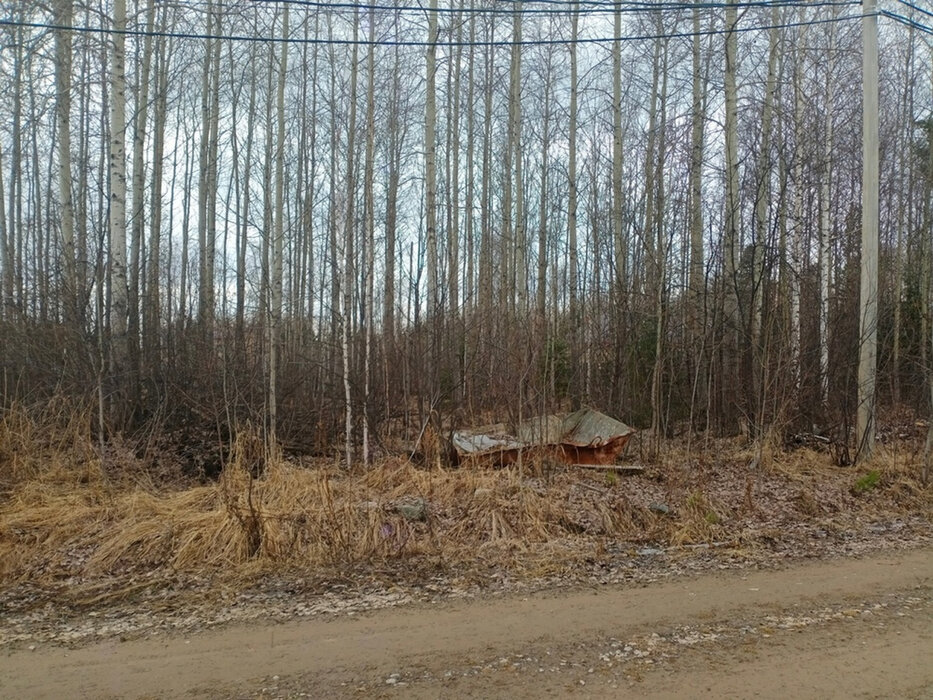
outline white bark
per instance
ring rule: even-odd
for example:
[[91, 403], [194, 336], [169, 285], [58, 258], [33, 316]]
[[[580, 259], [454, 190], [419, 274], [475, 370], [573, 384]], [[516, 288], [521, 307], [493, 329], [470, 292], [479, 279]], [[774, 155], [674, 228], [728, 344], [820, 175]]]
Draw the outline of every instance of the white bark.
[[[491, 188], [492, 138], [493, 104], [493, 73], [492, 52], [487, 52], [484, 63], [484, 97], [482, 155], [482, 170], [480, 204], [480, 244], [478, 277], [479, 291], [479, 304], [481, 311], [485, 313], [492, 309], [493, 302], [492, 229], [492, 216], [490, 202]], [[509, 191], [510, 181], [507, 177], [503, 190], [503, 198], [504, 224], [509, 219], [505, 205], [506, 197]], [[486, 40], [492, 37], [492, 22], [487, 27]], [[509, 158], [507, 149], [505, 156], [506, 162]], [[501, 235], [505, 236], [506, 231], [504, 227]]]
[[826, 85], [826, 98], [823, 140], [824, 146], [820, 195], [820, 219], [819, 242], [820, 282], [819, 331], [820, 361], [819, 365], [820, 385], [820, 398], [823, 405], [827, 401], [829, 376], [829, 344], [828, 331], [829, 299], [831, 283], [831, 258], [830, 205], [833, 159], [835, 83], [835, 32], [831, 24], [829, 40], [830, 51], [827, 64]]
[[12, 298], [7, 296], [6, 282], [8, 277], [12, 280], [12, 260], [8, 250], [8, 230], [5, 204], [5, 193], [3, 181], [3, 151], [0, 147], [0, 321], [8, 316], [12, 319]]
[[[733, 353], [737, 350], [736, 343], [738, 302], [737, 297], [737, 258], [739, 206], [738, 195], [739, 185], [737, 131], [737, 89], [736, 84], [737, 34], [735, 30], [737, 22], [737, 9], [733, 4], [725, 9], [725, 19], [727, 31], [725, 49], [725, 74], [724, 78], [725, 92], [725, 167], [726, 171], [725, 194], [725, 227], [723, 249], [726, 282], [725, 315], [726, 332], [731, 336], [730, 349]], [[733, 371], [734, 367], [727, 366], [723, 370], [727, 372]]]
[[[725, 287], [723, 304], [724, 328], [723, 377], [721, 381], [724, 386], [729, 386], [735, 376], [739, 376], [741, 351], [739, 347], [738, 274], [739, 221], [740, 217], [738, 156], [736, 63], [737, 59], [737, 10], [735, 5], [728, 5], [725, 11], [725, 17], [727, 33], [725, 41], [725, 71], [724, 80], [725, 102], [724, 128], [725, 136], [725, 201], [723, 247]], [[736, 396], [725, 398], [724, 416], [728, 422], [736, 418]]]
[[[464, 315], [465, 315], [476, 305], [476, 283], [475, 256], [476, 252], [474, 216], [475, 179], [474, 175], [475, 165], [475, 92], [476, 88], [475, 75], [475, 64], [476, 20], [475, 13], [471, 12], [469, 22], [469, 44], [467, 62], [467, 108], [466, 183], [464, 214], [465, 264], [465, 278], [463, 294]], [[474, 0], [470, 0], [470, 9], [474, 9]]]
[[550, 59], [544, 85], [544, 113], [542, 117], [541, 167], [540, 180], [540, 186], [537, 257], [536, 294], [536, 322], [543, 328], [545, 318], [547, 295], [548, 241], [547, 231], [548, 227], [548, 202], [549, 192], [548, 179], [551, 121], [551, 74]]
[[515, 274], [513, 291], [517, 310], [521, 313], [527, 311], [527, 274], [525, 221], [524, 206], [523, 159], [521, 101], [521, 47], [517, 44], [522, 41], [522, 19], [521, 12], [522, 4], [519, 0], [515, 5], [516, 10], [513, 15], [512, 50], [510, 69], [510, 118], [512, 122], [513, 148], [513, 157], [515, 187], [514, 252], [515, 256], [514, 269]]
[[150, 372], [155, 373], [159, 370], [160, 323], [160, 250], [161, 242], [163, 163], [169, 81], [168, 80], [168, 56], [170, 49], [164, 40], [159, 40], [157, 47], [155, 113], [153, 125], [153, 166], [150, 215], [150, 233], [148, 250], [147, 289], [147, 297], [145, 305], [143, 334], [146, 351], [146, 361]]
[[[656, 151], [657, 133], [658, 93], [660, 74], [661, 40], [655, 40], [652, 61], [652, 78], [648, 109], [648, 126], [646, 152], [644, 167], [644, 180], [645, 181], [643, 231], [646, 261], [653, 267], [656, 274], [650, 277], [656, 282], [660, 279], [657, 273], [659, 264], [655, 238], [655, 219], [657, 162]], [[619, 227], [618, 236], [621, 237], [621, 201], [617, 212], [613, 211], [614, 225]], [[618, 187], [621, 200], [621, 165], [620, 163], [618, 177], [614, 168], [613, 188]], [[656, 287], [652, 287], [647, 274], [644, 285], [648, 294], [655, 298]], [[619, 145], [619, 156], [621, 159], [621, 139]], [[618, 224], [614, 222], [618, 215]]]
[[[621, 40], [613, 41], [612, 54], [613, 90], [612, 116], [613, 120], [612, 184], [612, 237], [614, 245], [615, 259], [616, 282], [620, 295], [624, 287], [626, 272], [626, 252], [623, 239], [622, 212], [622, 170], [623, 166], [621, 68]], [[621, 7], [614, 14], [614, 37], [621, 37]]]
[[690, 266], [689, 275], [690, 313], [690, 330], [695, 343], [701, 332], [700, 319], [704, 281], [702, 176], [704, 141], [704, 120], [703, 81], [701, 71], [700, 38], [700, 22], [699, 9], [693, 9], [693, 30], [695, 34], [692, 44], [692, 59], [693, 63], [691, 155], [689, 179], [690, 185]]
[[794, 389], [799, 389], [801, 377], [800, 351], [801, 343], [800, 301], [801, 291], [800, 281], [803, 270], [803, 227], [804, 193], [803, 179], [804, 127], [803, 121], [804, 93], [802, 84], [804, 71], [802, 58], [806, 55], [807, 37], [806, 27], [801, 27], [798, 48], [795, 59], [794, 82], [794, 131], [795, 153], [793, 171], [794, 186], [792, 240], [790, 245], [792, 266], [790, 278], [790, 292], [791, 362], [794, 379]]
[[[924, 484], [928, 483], [933, 465], [933, 368], [930, 363], [930, 358], [933, 358], [933, 242], [927, 237], [925, 247], [925, 282], [926, 288], [924, 296], [923, 315], [923, 335], [927, 335], [927, 339], [921, 338], [924, 349], [922, 356], [923, 363], [927, 368], [927, 378], [930, 394], [928, 430], [925, 446], [924, 468], [922, 474], [922, 480]], [[933, 231], [933, 134], [933, 124], [929, 124], [926, 135], [927, 139], [927, 178], [926, 182], [923, 215], [927, 231]], [[930, 65], [933, 65], [933, 46], [930, 46]], [[931, 90], [933, 88], [933, 69], [930, 73]]]
[[338, 286], [342, 291], [342, 312], [340, 317], [341, 335], [342, 363], [345, 409], [345, 451], [348, 470], [352, 468], [353, 456], [353, 410], [351, 384], [351, 363], [350, 340], [353, 325], [354, 243], [355, 230], [353, 193], [355, 188], [355, 172], [354, 168], [355, 150], [358, 75], [359, 71], [358, 57], [359, 21], [359, 9], [354, 13], [353, 36], [349, 98], [350, 102], [347, 154], [347, 178], [343, 189], [346, 194], [338, 193], [338, 202], [345, 206], [338, 206], [335, 213], [338, 218], [338, 229], [342, 229], [342, 235], [337, 234], [342, 246], [342, 264]]
[[373, 181], [374, 177], [375, 91], [375, 11], [370, 13], [369, 25], [368, 70], [367, 99], [365, 171], [364, 177], [365, 199], [365, 217], [366, 253], [364, 267], [365, 300], [364, 305], [365, 324], [363, 421], [362, 426], [362, 459], [365, 467], [371, 463], [370, 444], [370, 384], [374, 305], [374, 254], [375, 238]]
[[769, 219], [769, 210], [771, 199], [772, 157], [771, 153], [773, 137], [772, 131], [775, 97], [777, 88], [778, 44], [780, 17], [779, 9], [775, 6], [772, 10], [771, 23], [775, 28], [770, 30], [767, 80], [762, 112], [761, 135], [757, 167], [757, 188], [755, 204], [755, 231], [752, 279], [752, 288], [750, 292], [750, 343], [753, 356], [752, 378], [754, 385], [753, 397], [757, 404], [761, 401], [761, 390], [760, 375], [761, 331], [764, 297], [761, 289], [764, 270], [764, 254], [768, 239]]
[[[74, 234], [74, 214], [72, 196], [70, 121], [71, 105], [71, 88], [72, 44], [70, 30], [56, 31], [56, 108], [59, 160], [59, 198], [61, 210], [60, 223], [63, 263], [63, 315], [66, 323], [76, 323], [79, 317]], [[55, 4], [56, 24], [70, 28], [72, 20], [72, 0], [57, 0]], [[0, 235], [0, 248], [4, 248], [4, 237]]]
[[[450, 175], [448, 182], [449, 211], [448, 242], [448, 294], [447, 305], [454, 317], [459, 314], [460, 296], [459, 278], [460, 256], [460, 138], [460, 104], [461, 60], [462, 48], [458, 46], [452, 49], [453, 53], [451, 69], [452, 75], [452, 88], [449, 95], [450, 105], [448, 152], [448, 159]], [[462, 25], [459, 14], [454, 14], [451, 21], [457, 26], [456, 42], [462, 42]]]
[[862, 213], [862, 235], [860, 301], [860, 347], [858, 372], [857, 448], [860, 461], [871, 459], [874, 451], [875, 431], [875, 384], [877, 365], [878, 250], [879, 246], [879, 84], [878, 27], [875, 0], [863, 0], [863, 142]]
[[570, 95], [568, 141], [568, 237], [569, 259], [569, 295], [572, 347], [573, 353], [576, 357], [577, 336], [579, 323], [577, 225], [577, 132], [578, 110], [578, 61], [576, 40], [578, 36], [579, 20], [579, 10], [575, 8], [571, 14], [570, 75]]
[[129, 275], [129, 339], [130, 355], [133, 360], [133, 373], [138, 371], [138, 354], [141, 310], [140, 303], [141, 285], [144, 278], [142, 273], [141, 254], [145, 233], [146, 169], [145, 146], [149, 108], [150, 80], [152, 68], [153, 39], [151, 35], [154, 29], [155, 19], [155, 7], [154, 0], [147, 0], [146, 13], [146, 28], [147, 34], [143, 39], [143, 48], [136, 99], [136, 110], [133, 133], [132, 180], [132, 202]]
[[438, 38], [438, 23], [437, 0], [431, 0], [428, 31], [428, 46], [426, 52], [426, 70], [427, 88], [425, 111], [425, 187], [426, 233], [427, 295], [427, 316], [434, 317], [438, 311], [437, 227], [436, 218], [436, 45]]
[[125, 106], [125, 38], [123, 32], [126, 27], [126, 0], [115, 0], [113, 11], [113, 28], [110, 79], [111, 116], [110, 133], [110, 208], [111, 278], [112, 282], [111, 299], [112, 372], [119, 378], [126, 367], [127, 351], [127, 316], [126, 221], [126, 174], [125, 133], [126, 129]]
[[663, 54], [662, 83], [660, 97], [660, 141], [657, 163], [653, 164], [657, 177], [657, 191], [647, 193], [646, 197], [654, 202], [652, 210], [657, 218], [656, 231], [646, 230], [646, 236], [655, 235], [656, 278], [654, 290], [655, 332], [655, 353], [651, 384], [652, 432], [656, 454], [661, 448], [663, 399], [662, 392], [662, 378], [664, 359], [665, 299], [667, 247], [664, 232], [664, 166], [666, 146], [666, 110], [668, 79], [668, 56], [666, 39], [657, 42], [664, 41]]
[[[268, 442], [270, 450], [275, 448], [277, 436], [277, 380], [280, 345], [280, 330], [283, 302], [284, 188], [285, 103], [284, 98], [287, 67], [287, 55], [288, 43], [282, 42], [281, 49], [277, 89], [277, 111], [275, 161], [275, 207], [274, 238], [272, 247], [271, 296], [271, 316], [269, 324], [269, 344], [268, 353], [269, 369], [268, 405], [269, 431]], [[282, 36], [287, 38], [289, 30], [289, 4], [285, 4], [283, 12], [282, 27]]]

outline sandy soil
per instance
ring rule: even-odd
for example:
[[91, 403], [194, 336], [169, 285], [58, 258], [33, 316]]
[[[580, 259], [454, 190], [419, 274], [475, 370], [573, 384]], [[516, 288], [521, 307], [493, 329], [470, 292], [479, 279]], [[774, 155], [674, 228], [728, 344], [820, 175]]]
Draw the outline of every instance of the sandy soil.
[[732, 571], [640, 587], [605, 586], [518, 596], [403, 607], [340, 617], [273, 624], [260, 622], [175, 636], [121, 642], [115, 639], [76, 648], [41, 646], [0, 651], [0, 698], [205, 697], [271, 697], [528, 698], [551, 697], [878, 697], [933, 698], [933, 549], [926, 547], [906, 552], [801, 563], [778, 571]]

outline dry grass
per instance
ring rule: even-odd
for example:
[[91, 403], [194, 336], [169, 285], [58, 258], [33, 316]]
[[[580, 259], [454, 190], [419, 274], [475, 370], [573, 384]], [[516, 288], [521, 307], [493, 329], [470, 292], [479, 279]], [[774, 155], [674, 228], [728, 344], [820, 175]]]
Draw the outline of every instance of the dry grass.
[[96, 453], [90, 439], [91, 412], [88, 408], [74, 405], [61, 399], [55, 399], [34, 407], [16, 404], [6, 411], [0, 411], [0, 495], [19, 483], [32, 480], [53, 482], [59, 480], [53, 473], [63, 470], [71, 471], [80, 466], [86, 472], [78, 478], [96, 479], [94, 464]]
[[[6, 496], [0, 520], [0, 580], [101, 576], [167, 567], [172, 570], [226, 572], [288, 567], [318, 567], [422, 555], [451, 558], [481, 556], [495, 550], [547, 543], [589, 531], [619, 537], [637, 534], [621, 498], [607, 504], [602, 492], [575, 494], [574, 480], [565, 474], [547, 488], [541, 479], [521, 476], [517, 470], [420, 469], [403, 460], [388, 460], [361, 474], [349, 475], [320, 464], [310, 468], [292, 464], [276, 456], [265, 456], [255, 433], [241, 433], [218, 483], [170, 492], [154, 492], [142, 486], [106, 480], [96, 458], [75, 460], [69, 469], [64, 458], [48, 470], [31, 470], [27, 479], [18, 469]], [[398, 506], [426, 503], [425, 519], [405, 518]]]
[[[89, 419], [55, 409], [36, 416], [19, 409], [7, 412], [0, 424], [0, 586], [23, 580], [45, 583], [162, 571], [194, 572], [244, 581], [266, 571], [309, 570], [398, 560], [473, 563], [522, 571], [527, 577], [558, 574], [574, 565], [574, 560], [612, 541], [666, 542], [675, 545], [735, 539], [757, 522], [791, 522], [847, 510], [854, 512], [902, 508], [931, 515], [930, 488], [921, 486], [914, 467], [903, 451], [892, 458], [882, 451], [873, 466], [883, 478], [869, 493], [851, 493], [858, 470], [831, 468], [829, 455], [806, 450], [789, 453], [768, 452], [768, 464], [749, 474], [746, 453], [718, 442], [716, 451], [689, 458], [674, 445], [641, 477], [609, 478], [603, 474], [529, 465], [504, 469], [417, 467], [401, 458], [384, 460], [367, 471], [347, 475], [330, 464], [301, 465], [267, 453], [254, 431], [240, 433], [218, 482], [181, 489], [157, 488], [142, 478], [116, 478], [119, 473], [139, 474], [139, 465], [104, 469], [89, 436]], [[659, 501], [669, 508], [668, 514], [654, 512]]]

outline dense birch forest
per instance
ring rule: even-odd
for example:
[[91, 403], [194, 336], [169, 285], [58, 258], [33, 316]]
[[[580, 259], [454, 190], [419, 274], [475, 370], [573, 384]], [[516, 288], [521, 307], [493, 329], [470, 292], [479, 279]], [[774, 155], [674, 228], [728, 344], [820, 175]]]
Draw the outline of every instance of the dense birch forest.
[[[270, 444], [317, 455], [340, 450], [347, 465], [370, 462], [393, 438], [415, 442], [426, 428], [510, 420], [589, 404], [648, 432], [654, 442], [686, 433], [784, 440], [801, 433], [825, 436], [855, 452], [862, 268], [863, 4], [849, 1], [683, 2], [504, 2], [492, 0], [391, 4], [242, 0], [111, 0], [92, 2], [4, 0], [0, 25], [0, 356], [2, 406], [58, 401], [92, 410], [98, 436], [175, 434], [183, 441], [205, 432], [222, 444], [245, 425], [260, 426]], [[933, 390], [933, 8], [927, 1], [881, 0], [877, 12], [880, 82], [877, 404], [929, 416]]]

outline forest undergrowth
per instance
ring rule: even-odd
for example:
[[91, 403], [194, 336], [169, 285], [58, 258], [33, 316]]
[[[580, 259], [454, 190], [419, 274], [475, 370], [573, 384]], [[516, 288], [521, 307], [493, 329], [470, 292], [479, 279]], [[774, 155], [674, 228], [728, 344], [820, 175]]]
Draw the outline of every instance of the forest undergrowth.
[[904, 412], [889, 414], [880, 426], [881, 446], [871, 464], [837, 468], [828, 448], [818, 443], [795, 447], [768, 443], [762, 451], [740, 439], [669, 440], [655, 459], [640, 459], [637, 439], [622, 462], [644, 465], [644, 471], [633, 475], [532, 462], [500, 469], [477, 466], [455, 468], [413, 463], [405, 456], [381, 456], [372, 467], [345, 472], [335, 460], [268, 454], [257, 431], [244, 428], [231, 443], [218, 479], [193, 479], [171, 454], [128, 441], [95, 442], [92, 416], [52, 402], [37, 410], [14, 406], [0, 419], [0, 590], [27, 583], [49, 592], [95, 600], [94, 590], [123, 596], [167, 578], [203, 577], [240, 589], [269, 576], [308, 575], [337, 578], [393, 569], [411, 579], [451, 570], [481, 578], [496, 570], [520, 581], [564, 575], [630, 548], [722, 547], [747, 551], [816, 538], [843, 538], [878, 521], [910, 518], [928, 534], [933, 520], [933, 486], [923, 483], [921, 471], [925, 423]]

